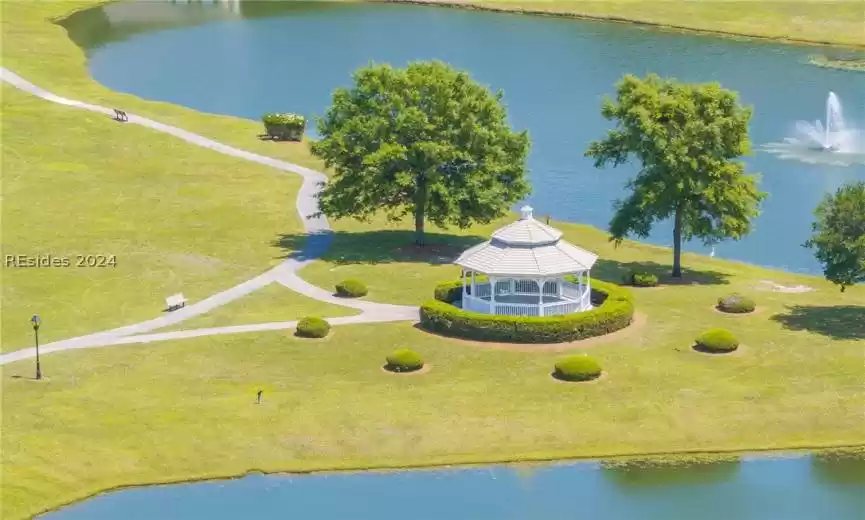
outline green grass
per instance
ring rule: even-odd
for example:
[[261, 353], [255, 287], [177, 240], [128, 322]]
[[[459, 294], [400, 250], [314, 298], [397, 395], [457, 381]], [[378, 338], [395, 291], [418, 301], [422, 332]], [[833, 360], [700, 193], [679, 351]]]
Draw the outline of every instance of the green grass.
[[[275, 142], [258, 139], [265, 132], [262, 122], [233, 117], [202, 113], [173, 104], [144, 100], [135, 96], [112, 91], [93, 80], [89, 75], [84, 52], [69, 39], [65, 29], [55, 22], [77, 10], [100, 5], [104, 0], [66, 1], [16, 1], [2, 2], [2, 29], [3, 39], [2, 54], [3, 66], [36, 84], [59, 95], [109, 107], [116, 107], [194, 132], [239, 148], [286, 160], [316, 169], [323, 169], [323, 164], [309, 154], [307, 143]], [[291, 110], [291, 106], [281, 106], [274, 109]]]
[[357, 310], [327, 303], [312, 299], [290, 290], [277, 283], [272, 283], [240, 299], [208, 312], [159, 331], [181, 330], [273, 322], [294, 321], [308, 315], [320, 316], [327, 318], [359, 314]]
[[[32, 346], [29, 316], [38, 312], [43, 318], [40, 340], [47, 342], [128, 324], [160, 315], [167, 295], [181, 291], [194, 302], [258, 274], [287, 254], [272, 244], [280, 234], [302, 232], [293, 204], [301, 181], [296, 176], [192, 146], [177, 139], [134, 125], [119, 125], [104, 116], [46, 102], [4, 85], [2, 108], [4, 254], [51, 254], [59, 256], [82, 254], [116, 255], [117, 268], [3, 269], [2, 351]], [[322, 165], [309, 155], [306, 143], [262, 142], [257, 136], [264, 131], [260, 122], [205, 114], [164, 103], [156, 103], [109, 91], [88, 77], [84, 54], [51, 19], [100, 2], [2, 2], [3, 65], [42, 87], [71, 98], [122, 108], [243, 148], [317, 168]]]
[[[862, 444], [862, 328], [846, 330], [858, 338], [835, 339], [814, 320], [806, 331], [791, 331], [770, 312], [740, 319], [720, 315], [697, 299], [671, 308], [660, 304], [676, 293], [690, 300], [691, 288], [667, 288], [648, 291], [639, 310], [649, 315], [647, 326], [615, 341], [582, 349], [603, 364], [605, 376], [591, 384], [563, 384], [549, 375], [561, 352], [518, 352], [484, 348], [429, 335], [406, 324], [339, 326], [326, 341], [295, 339], [290, 331], [217, 337], [53, 354], [42, 359], [46, 382], [15, 377], [32, 375], [32, 360], [4, 366], [2, 462], [4, 473], [2, 517], [14, 520], [115, 486], [242, 474], [248, 470], [275, 471], [373, 467], [691, 451], [718, 451]], [[736, 354], [719, 357], [692, 352], [692, 338], [709, 326], [728, 326], [745, 344]], [[380, 370], [385, 356], [398, 347], [412, 348], [434, 368], [428, 374], [401, 377]], [[264, 388], [264, 405], [254, 405], [256, 389]]]
[[[813, 43], [827, 43], [848, 46], [865, 47], [865, 32], [861, 26], [865, 17], [865, 4], [858, 0], [825, 1], [821, 0], [633, 0], [468, 0], [464, 2], [457, 0], [453, 4], [467, 4], [484, 8], [582, 16], [595, 18], [639, 22], [682, 29]], [[446, 0], [437, 2], [432, 3], [450, 3]]]
[[[43, 318], [41, 341], [48, 342], [160, 316], [166, 296], [181, 291], [194, 302], [259, 274], [288, 254], [273, 243], [285, 231], [303, 232], [293, 202], [301, 181], [298, 177], [200, 148], [135, 125], [120, 125], [107, 117], [47, 102], [4, 85], [2, 107], [3, 196], [3, 255], [50, 255], [71, 257], [73, 266], [65, 268], [13, 268], [3, 267], [2, 349], [6, 351], [31, 346], [30, 315], [37, 313]], [[116, 255], [116, 267], [74, 268], [77, 254]]]

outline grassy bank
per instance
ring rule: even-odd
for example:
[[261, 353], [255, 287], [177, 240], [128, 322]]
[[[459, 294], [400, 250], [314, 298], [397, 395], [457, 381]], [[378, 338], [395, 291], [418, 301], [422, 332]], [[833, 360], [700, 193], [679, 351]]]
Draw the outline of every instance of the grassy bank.
[[[295, 339], [289, 331], [209, 338], [55, 354], [42, 360], [48, 379], [40, 384], [16, 375], [30, 375], [31, 361], [3, 367], [3, 518], [17, 519], [115, 486], [236, 475], [249, 471], [298, 471], [657, 453], [798, 448], [862, 444], [861, 341], [835, 339], [817, 331], [790, 331], [768, 312], [745, 318], [727, 318], [697, 304], [670, 309], [657, 308], [640, 294], [649, 324], [614, 342], [585, 348], [602, 363], [607, 375], [592, 384], [564, 384], [549, 378], [556, 352], [520, 352], [486, 348], [425, 334], [406, 324], [336, 327], [333, 336], [323, 342]], [[693, 353], [689, 348], [694, 332], [719, 323], [739, 331], [747, 347], [735, 355], [719, 357]], [[385, 355], [398, 346], [408, 346], [422, 354], [433, 370], [420, 376], [397, 376], [380, 370]], [[763, 323], [776, 334], [766, 338], [752, 323]], [[264, 388], [264, 405], [254, 405], [256, 389]]]
[[[163, 297], [181, 291], [194, 302], [259, 274], [288, 253], [273, 244], [282, 233], [303, 231], [293, 205], [300, 182], [299, 177], [195, 147], [172, 137], [134, 125], [120, 125], [103, 116], [40, 100], [3, 84], [2, 116], [4, 255], [51, 255], [71, 258], [70, 268], [3, 268], [2, 350], [9, 351], [33, 345], [29, 317], [38, 312], [45, 322], [39, 335], [44, 343], [119, 326], [158, 316], [164, 307]], [[88, 76], [84, 54], [67, 38], [65, 30], [51, 21], [76, 9], [99, 4], [94, 2], [2, 2], [3, 65], [40, 86], [67, 97], [122, 108], [247, 149], [314, 167], [321, 165], [308, 154], [306, 144], [261, 142], [259, 122], [204, 114], [168, 104], [150, 102], [104, 89]], [[74, 268], [77, 255], [107, 255], [116, 258], [116, 267]], [[274, 309], [272, 314], [302, 315], [311, 301], [299, 297], [292, 310]], [[322, 306], [312, 301], [311, 309], [319, 311]]]
[[820, 0], [703, 0], [699, 1], [685, 0], [485, 0], [384, 0], [409, 3], [446, 5], [456, 7], [532, 14], [564, 16], [639, 24], [670, 29], [734, 36], [761, 38], [788, 42], [837, 45], [853, 47], [865, 47], [865, 33], [861, 27], [865, 16], [865, 4], [857, 0], [824, 1]]
[[[562, 384], [548, 376], [558, 353], [497, 349], [428, 335], [407, 324], [337, 327], [327, 341], [301, 341], [285, 331], [58, 353], [42, 358], [46, 381], [32, 382], [32, 360], [2, 367], [2, 518], [17, 519], [117, 486], [238, 475], [250, 470], [295, 471], [700, 451], [745, 451], [863, 444], [862, 343], [865, 339], [865, 286], [842, 293], [822, 280], [687, 254], [687, 284], [637, 291], [638, 308], [647, 321], [614, 340], [582, 347], [602, 362], [606, 376], [593, 384]], [[116, 253], [116, 269], [3, 270], [3, 344], [16, 347], [29, 343], [28, 317], [37, 308], [45, 320], [44, 338], [51, 340], [151, 317], [165, 295], [181, 289], [195, 300], [257, 273], [303, 243], [293, 207], [297, 178], [196, 148], [161, 134], [41, 101], [3, 86], [4, 253]], [[46, 17], [62, 14], [78, 4], [3, 2], [4, 65], [36, 83], [70, 97], [124, 108], [248, 149], [315, 166], [304, 146], [258, 141], [259, 123], [204, 114], [106, 91], [87, 77], [82, 55]], [[429, 297], [434, 284], [457, 275], [449, 260], [466, 245], [487, 237], [494, 226], [480, 226], [458, 234], [439, 231], [425, 252], [414, 251], [407, 227], [335, 222], [338, 234], [329, 255], [300, 273], [325, 288], [352, 275], [370, 284], [370, 300], [415, 304]], [[598, 229], [556, 223], [570, 240], [602, 255], [594, 276], [615, 281], [629, 267], [664, 273], [671, 258], [667, 249], [629, 243], [615, 250]], [[290, 319], [306, 313], [336, 311], [271, 287], [193, 322], [197, 326]], [[694, 336], [712, 325], [732, 329], [745, 345], [735, 355], [707, 356], [690, 350]], [[412, 347], [434, 367], [428, 374], [403, 377], [381, 371], [384, 356], [397, 347]], [[745, 292], [757, 301], [758, 313], [740, 317], [723, 316], [711, 309], [716, 297], [735, 291]], [[789, 294], [767, 291], [766, 280], [785, 285], [809, 284], [814, 292]], [[258, 388], [265, 388], [264, 405], [253, 405]]]

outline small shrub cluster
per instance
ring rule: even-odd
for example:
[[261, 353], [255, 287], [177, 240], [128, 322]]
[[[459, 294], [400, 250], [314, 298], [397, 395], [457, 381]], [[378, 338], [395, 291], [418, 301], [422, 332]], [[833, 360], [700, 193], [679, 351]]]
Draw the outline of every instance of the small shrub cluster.
[[755, 302], [749, 298], [738, 294], [733, 294], [718, 299], [717, 306], [716, 308], [720, 311], [728, 313], [734, 313], [741, 314], [753, 312], [755, 310], [756, 306]]
[[625, 277], [625, 284], [637, 287], [654, 287], [658, 285], [658, 277], [654, 274], [642, 272], [630, 272]]
[[297, 325], [296, 334], [297, 336], [307, 338], [324, 338], [330, 333], [331, 326], [327, 321], [319, 317], [309, 316], [301, 319]]
[[555, 364], [554, 369], [554, 376], [559, 379], [567, 381], [586, 381], [596, 379], [601, 375], [602, 371], [601, 367], [597, 361], [590, 357], [585, 355], [573, 355], [562, 359]]
[[306, 125], [306, 120], [304, 116], [291, 113], [269, 113], [262, 117], [267, 135], [273, 139], [294, 141], [298, 141], [302, 140]]
[[706, 352], [713, 353], [728, 353], [736, 350], [739, 345], [738, 339], [730, 332], [724, 329], [718, 328], [714, 328], [706, 331], [697, 337], [696, 342], [695, 349]]
[[444, 300], [454, 297], [455, 281], [440, 285], [435, 292], [436, 299], [424, 303], [420, 310], [421, 326], [426, 330], [448, 336], [484, 341], [497, 341], [515, 343], [558, 343], [578, 340], [607, 334], [627, 327], [633, 319], [634, 301], [630, 291], [617, 285], [598, 281], [592, 281], [592, 303], [597, 307], [585, 312], [549, 317], [529, 317], [492, 315], [462, 310]]
[[425, 365], [420, 355], [413, 351], [408, 349], [400, 349], [395, 351], [386, 357], [386, 368], [391, 371], [396, 372], [412, 372], [420, 369]]
[[343, 297], [352, 297], [352, 298], [364, 296], [368, 294], [368, 288], [362, 281], [354, 279], [348, 279], [341, 282], [336, 285], [336, 295]]

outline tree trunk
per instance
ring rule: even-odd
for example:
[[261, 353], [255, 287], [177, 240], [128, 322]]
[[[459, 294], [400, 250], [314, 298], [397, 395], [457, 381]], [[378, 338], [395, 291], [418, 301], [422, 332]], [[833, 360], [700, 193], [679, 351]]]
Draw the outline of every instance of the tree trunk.
[[676, 208], [674, 220], [674, 238], [673, 251], [674, 255], [672, 275], [675, 278], [681, 278], [681, 257], [682, 235], [682, 209], [678, 207]]
[[422, 177], [418, 179], [417, 189], [415, 199], [415, 208], [414, 212], [415, 220], [415, 231], [416, 235], [415, 242], [416, 245], [422, 247], [425, 245], [424, 229], [425, 219], [425, 208], [427, 201], [427, 189], [426, 180]]

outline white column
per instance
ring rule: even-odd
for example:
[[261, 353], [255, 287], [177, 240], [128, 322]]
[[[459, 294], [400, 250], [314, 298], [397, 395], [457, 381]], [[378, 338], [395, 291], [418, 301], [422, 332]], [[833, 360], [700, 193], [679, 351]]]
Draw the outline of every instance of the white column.
[[587, 293], [588, 305], [585, 307], [588, 308], [591, 306], [591, 290], [590, 275], [589, 271], [586, 271], [586, 289]]
[[496, 285], [497, 279], [491, 276], [489, 277], [490, 283], [490, 290], [491, 292], [489, 308], [490, 308], [489, 313], [491, 314], [495, 314], [496, 290]]
[[471, 273], [471, 296], [477, 298], [476, 281], [475, 273], [473, 270]]
[[462, 282], [463, 308], [465, 308], [465, 304], [467, 292], [466, 282], [467, 272], [464, 268], [462, 271], [461, 279], [462, 277]]
[[557, 287], [557, 297], [562, 300], [563, 292], [563, 285], [565, 282], [565, 278], [566, 277], [562, 276], [556, 281]]
[[543, 303], [543, 290], [545, 282], [545, 279], [541, 278], [543, 279], [536, 280], [539, 290], [539, 297], [538, 306], [539, 316], [544, 316]]

